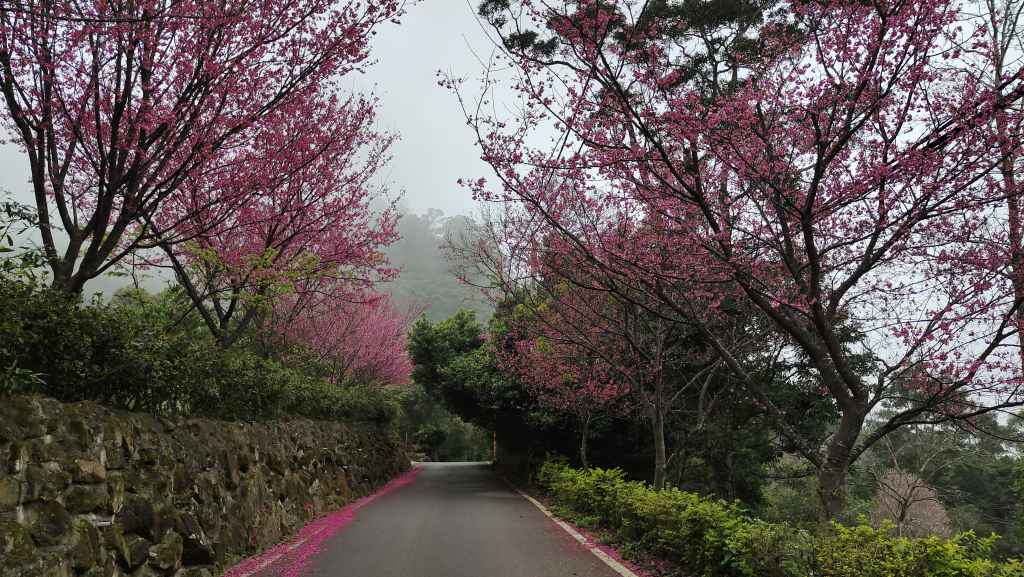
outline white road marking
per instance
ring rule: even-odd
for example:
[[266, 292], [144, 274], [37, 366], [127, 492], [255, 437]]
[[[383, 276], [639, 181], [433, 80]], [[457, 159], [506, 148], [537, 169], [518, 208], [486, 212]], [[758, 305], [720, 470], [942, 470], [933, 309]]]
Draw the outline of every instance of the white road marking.
[[513, 485], [512, 487], [517, 493], [535, 506], [549, 518], [560, 527], [608, 566], [617, 573], [623, 577], [641, 577], [600, 549], [596, 544], [591, 542], [583, 535], [572, 526], [553, 515], [544, 505], [534, 498]]

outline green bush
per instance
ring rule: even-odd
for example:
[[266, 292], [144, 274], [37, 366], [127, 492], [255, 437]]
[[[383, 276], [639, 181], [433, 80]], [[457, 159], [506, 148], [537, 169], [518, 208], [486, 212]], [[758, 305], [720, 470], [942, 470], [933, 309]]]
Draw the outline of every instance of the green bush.
[[93, 400], [113, 407], [164, 415], [196, 416], [240, 420], [267, 420], [291, 415], [320, 419], [391, 421], [397, 413], [397, 404], [382, 391], [368, 387], [336, 387], [298, 363], [292, 367], [242, 346], [226, 350], [218, 346], [196, 319], [182, 318], [181, 307], [171, 299], [139, 294], [115, 299], [110, 303], [81, 304], [57, 292], [0, 278], [0, 393], [39, 393], [65, 401]]
[[979, 539], [969, 532], [948, 540], [935, 538], [916, 539], [896, 537], [890, 529], [865, 526], [847, 527], [835, 524], [833, 530], [816, 534], [781, 523], [769, 523], [749, 517], [739, 505], [670, 488], [656, 491], [641, 482], [627, 481], [621, 471], [600, 469], [577, 470], [557, 461], [543, 464], [537, 478], [539, 485], [552, 496], [558, 506], [608, 529], [625, 546], [671, 561], [687, 575], [706, 577], [1024, 577], [1024, 565], [1017, 561], [999, 563], [991, 560], [990, 553], [995, 537]]

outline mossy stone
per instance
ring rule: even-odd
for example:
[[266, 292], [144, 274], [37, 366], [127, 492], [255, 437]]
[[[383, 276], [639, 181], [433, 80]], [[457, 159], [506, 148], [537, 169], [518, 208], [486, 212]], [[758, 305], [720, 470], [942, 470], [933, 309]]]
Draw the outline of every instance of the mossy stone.
[[25, 507], [28, 529], [36, 543], [43, 545], [55, 545], [59, 543], [67, 531], [71, 522], [71, 517], [63, 505], [55, 500], [49, 502], [33, 504]]
[[135, 568], [144, 564], [148, 559], [151, 546], [150, 542], [143, 538], [135, 535], [125, 536], [124, 543], [124, 548], [120, 551], [124, 560], [129, 568]]
[[180, 535], [172, 531], [168, 531], [160, 542], [152, 547], [149, 552], [149, 564], [159, 569], [166, 570], [177, 569], [180, 565], [183, 552], [183, 540]]
[[21, 488], [21, 484], [15, 477], [4, 476], [0, 478], [0, 513], [15, 510], [20, 501]]
[[187, 565], [203, 565], [213, 563], [216, 557], [215, 553], [209, 540], [201, 525], [193, 514], [186, 512], [181, 512], [175, 518], [175, 531], [183, 537], [183, 544], [182, 562]]
[[92, 433], [84, 420], [80, 418], [73, 418], [67, 422], [67, 430], [69, 435], [76, 443], [79, 449], [86, 450], [93, 441]]
[[24, 527], [15, 521], [0, 519], [0, 556], [5, 564], [15, 566], [29, 563], [37, 559], [37, 550], [29, 531]]
[[74, 513], [82, 513], [103, 512], [111, 510], [111, 500], [106, 485], [73, 485], [66, 493], [64, 497], [65, 503], [68, 510]]
[[78, 519], [73, 523], [70, 556], [74, 568], [81, 571], [95, 566], [101, 561], [100, 535], [96, 527], [86, 519]]
[[137, 535], [127, 534], [122, 526], [116, 522], [106, 528], [104, 532], [104, 538], [107, 544], [117, 552], [118, 559], [127, 569], [135, 569], [147, 561], [151, 545], [149, 541]]
[[154, 508], [150, 499], [134, 493], [126, 493], [120, 508], [115, 515], [115, 521], [121, 525], [126, 533], [137, 533], [141, 535], [152, 537], [155, 520]]
[[71, 475], [63, 471], [34, 464], [29, 464], [25, 472], [26, 492], [25, 501], [52, 500], [57, 499], [71, 483]]
[[46, 431], [42, 406], [36, 398], [27, 396], [14, 396], [5, 398], [4, 403], [0, 403], [0, 439], [12, 441], [21, 440], [43, 436]]

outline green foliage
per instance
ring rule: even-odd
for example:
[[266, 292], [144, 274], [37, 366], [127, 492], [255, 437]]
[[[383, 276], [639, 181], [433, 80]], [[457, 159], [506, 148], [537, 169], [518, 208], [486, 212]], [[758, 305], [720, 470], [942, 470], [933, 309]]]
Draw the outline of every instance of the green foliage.
[[173, 291], [154, 297], [141, 292], [125, 291], [108, 303], [82, 304], [55, 291], [11, 280], [0, 280], [0, 366], [8, 368], [0, 374], [1, 390], [38, 393], [66, 401], [93, 400], [117, 408], [166, 415], [200, 416], [244, 420], [274, 419], [289, 415], [326, 419], [391, 421], [398, 408], [383, 392], [367, 387], [336, 388], [301, 366], [287, 366], [276, 360], [243, 347], [224, 349], [218, 346], [194, 317], [182, 314], [181, 302]]
[[1016, 522], [1012, 529], [1017, 542], [1024, 542], [1024, 458], [1017, 462], [1016, 473], [1015, 488], [1014, 493], [1017, 499], [1016, 512], [1015, 518]]
[[491, 437], [489, 433], [471, 424], [448, 412], [442, 404], [426, 393], [422, 386], [414, 384], [394, 390], [395, 397], [400, 406], [398, 425], [399, 433], [413, 452], [419, 452], [434, 460], [441, 461], [483, 461], [491, 459]]
[[816, 494], [817, 482], [814, 470], [804, 461], [792, 455], [784, 454], [769, 468], [774, 476], [781, 477], [766, 484], [763, 490], [762, 501], [758, 512], [765, 519], [772, 522], [786, 522], [802, 528], [813, 528], [818, 523], [818, 500], [810, 497]]
[[999, 562], [990, 559], [995, 537], [980, 539], [967, 532], [948, 540], [935, 537], [916, 539], [896, 537], [889, 527], [875, 528], [864, 525], [849, 527], [836, 524], [829, 530], [814, 533], [782, 523], [770, 523], [753, 518], [735, 502], [709, 498], [670, 487], [657, 492], [641, 482], [627, 481], [621, 471], [601, 469], [577, 470], [557, 461], [543, 464], [536, 480], [568, 514], [611, 531], [627, 549], [638, 550], [670, 561], [684, 574], [699, 577], [928, 577], [1024, 577], [1024, 565], [1017, 561]]
[[[923, 425], [904, 427], [888, 435], [885, 440], [864, 453], [853, 468], [850, 481], [852, 506], [861, 510], [850, 513], [870, 513], [875, 507], [879, 478], [889, 470], [896, 469], [913, 474], [934, 491], [949, 517], [949, 526], [954, 531], [972, 531], [984, 535], [996, 533], [1004, 537], [993, 545], [996, 558], [1024, 556], [1024, 536], [1020, 531], [1021, 495], [1013, 490], [1021, 463], [1018, 446], [1006, 440], [1021, 437], [1015, 430], [1016, 417], [1011, 415], [998, 419], [991, 415], [982, 415], [972, 420], [972, 428], [953, 425]], [[892, 408], [886, 408], [879, 416], [887, 419]]]
[[39, 374], [18, 367], [15, 361], [8, 366], [0, 368], [0, 394], [12, 394], [30, 391], [44, 382]]
[[35, 280], [40, 277], [40, 270], [47, 263], [43, 254], [37, 247], [23, 245], [24, 235], [35, 228], [38, 222], [38, 218], [35, 208], [9, 199], [5, 196], [0, 202], [0, 275], [12, 278]]
[[502, 378], [494, 363], [492, 353], [485, 345], [483, 328], [475, 319], [473, 311], [460, 310], [454, 316], [437, 323], [432, 323], [424, 316], [413, 325], [408, 338], [409, 353], [414, 363], [413, 380], [424, 388], [428, 394], [441, 401], [452, 411], [467, 421], [484, 426], [491, 425], [494, 417], [488, 409], [491, 404], [487, 399], [490, 386]]
[[446, 430], [437, 424], [427, 424], [418, 430], [415, 435], [415, 440], [418, 445], [430, 455], [433, 460], [438, 460], [438, 453], [441, 447], [447, 439], [448, 434]]

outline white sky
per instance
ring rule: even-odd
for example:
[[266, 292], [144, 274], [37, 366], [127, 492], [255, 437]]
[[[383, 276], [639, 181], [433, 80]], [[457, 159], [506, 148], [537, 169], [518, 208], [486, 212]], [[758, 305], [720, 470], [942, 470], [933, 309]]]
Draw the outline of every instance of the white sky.
[[472, 79], [478, 77], [483, 68], [474, 53], [486, 59], [494, 48], [475, 17], [476, 0], [428, 0], [409, 9], [400, 26], [391, 25], [381, 29], [373, 45], [373, 54], [377, 62], [356, 85], [359, 89], [374, 91], [381, 99], [380, 119], [382, 127], [402, 134], [395, 148], [388, 179], [405, 192], [405, 197], [412, 212], [421, 213], [430, 208], [439, 208], [447, 215], [474, 213], [474, 204], [469, 194], [455, 183], [458, 178], [491, 175], [490, 168], [481, 161], [470, 129], [466, 124], [454, 95], [437, 84], [437, 72], [441, 70]]

